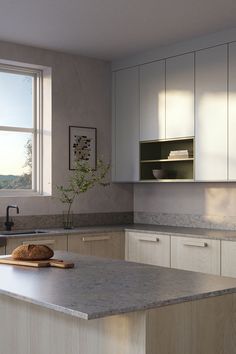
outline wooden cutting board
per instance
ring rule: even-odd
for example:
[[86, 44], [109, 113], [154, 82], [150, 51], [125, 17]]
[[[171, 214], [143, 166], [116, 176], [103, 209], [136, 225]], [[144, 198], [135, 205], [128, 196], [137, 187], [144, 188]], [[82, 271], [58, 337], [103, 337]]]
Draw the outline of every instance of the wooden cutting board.
[[72, 268], [74, 267], [74, 263], [57, 259], [53, 259], [37, 261], [30, 261], [16, 260], [11, 257], [7, 256], [8, 257], [0, 258], [0, 264], [4, 264], [15, 265], [31, 267], [39, 268], [44, 267], [48, 267], [67, 268]]

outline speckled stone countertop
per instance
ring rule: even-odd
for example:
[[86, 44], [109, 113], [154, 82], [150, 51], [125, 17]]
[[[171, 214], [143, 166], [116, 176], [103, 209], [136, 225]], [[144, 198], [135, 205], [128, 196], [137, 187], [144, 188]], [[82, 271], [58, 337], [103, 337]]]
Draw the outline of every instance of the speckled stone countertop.
[[10, 238], [27, 237], [25, 238], [34, 236], [38, 237], [48, 235], [62, 235], [75, 234], [100, 233], [107, 232], [120, 231], [124, 231], [124, 230], [127, 225], [105, 225], [103, 226], [91, 226], [81, 227], [70, 229], [56, 228], [46, 229], [42, 228], [35, 231], [39, 231], [39, 233], [30, 233], [27, 229], [27, 234], [22, 234], [21, 235], [20, 230], [14, 230], [18, 233], [16, 234], [12, 234], [5, 231], [0, 231], [0, 237]]
[[208, 238], [212, 239], [221, 240], [236, 241], [236, 230], [225, 230], [209, 229], [201, 228], [185, 227], [171, 226], [161, 225], [139, 224], [135, 224], [131, 225], [126, 225], [125, 228], [127, 230], [138, 232], [144, 231], [149, 233], [153, 233], [166, 234], [176, 236], [194, 237], [199, 238]]
[[168, 226], [162, 225], [138, 224], [131, 224], [129, 225], [113, 225], [95, 226], [81, 227], [68, 230], [62, 228], [43, 230], [45, 229], [40, 229], [44, 233], [28, 234], [15, 234], [17, 235], [9, 234], [4, 234], [0, 232], [0, 246], [7, 242], [7, 239], [12, 238], [24, 238], [46, 236], [57, 236], [79, 234], [91, 234], [111, 232], [115, 232], [130, 231], [163, 234], [176, 236], [180, 236], [202, 238], [206, 238], [220, 240], [236, 241], [236, 231], [210, 229], [187, 227]]
[[221, 277], [186, 271], [115, 260], [104, 259], [63, 252], [56, 252], [56, 257], [74, 261], [75, 269], [37, 268], [31, 268], [18, 266], [0, 265], [0, 293], [28, 302], [84, 319], [92, 319], [154, 308], [209, 297], [236, 292], [236, 279]]

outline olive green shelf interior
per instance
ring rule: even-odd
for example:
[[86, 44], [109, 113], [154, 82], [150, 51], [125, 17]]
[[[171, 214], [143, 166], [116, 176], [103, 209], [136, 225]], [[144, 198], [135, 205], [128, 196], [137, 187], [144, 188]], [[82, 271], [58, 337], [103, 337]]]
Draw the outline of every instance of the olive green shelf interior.
[[[193, 148], [194, 144], [194, 140], [191, 136], [191, 138], [178, 139], [174, 140], [168, 140], [150, 141], [140, 142], [140, 180], [143, 181], [157, 181], [152, 172], [153, 169], [160, 169], [164, 170], [165, 176], [161, 179], [158, 180], [159, 181], [193, 180], [194, 176], [194, 153]], [[168, 159], [169, 152], [175, 150], [189, 150], [189, 158], [172, 159]]]

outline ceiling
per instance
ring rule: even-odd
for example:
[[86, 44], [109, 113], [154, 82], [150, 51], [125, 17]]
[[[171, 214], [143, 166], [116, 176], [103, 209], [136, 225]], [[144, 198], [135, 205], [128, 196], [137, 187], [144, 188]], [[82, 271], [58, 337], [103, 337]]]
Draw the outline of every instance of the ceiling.
[[230, 28], [236, 27], [236, 0], [231, 0], [0, 0], [0, 40], [8, 41], [94, 57], [111, 60], [120, 58], [161, 46], [175, 43], [180, 41]]

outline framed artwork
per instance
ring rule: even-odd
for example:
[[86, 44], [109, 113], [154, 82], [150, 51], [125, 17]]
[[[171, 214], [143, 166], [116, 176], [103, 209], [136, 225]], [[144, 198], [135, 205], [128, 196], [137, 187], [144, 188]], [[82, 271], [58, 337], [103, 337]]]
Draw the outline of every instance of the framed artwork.
[[74, 163], [79, 160], [87, 162], [91, 168], [96, 169], [97, 157], [97, 129], [88, 127], [69, 126], [69, 170], [74, 170]]

